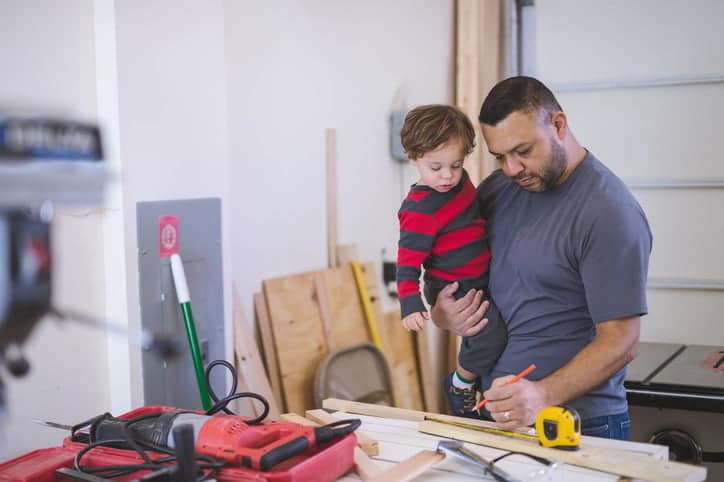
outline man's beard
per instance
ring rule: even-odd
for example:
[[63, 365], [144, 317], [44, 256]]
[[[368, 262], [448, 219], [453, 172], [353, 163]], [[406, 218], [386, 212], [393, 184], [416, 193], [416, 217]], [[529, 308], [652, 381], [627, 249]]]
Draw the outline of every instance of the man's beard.
[[567, 164], [567, 154], [563, 146], [559, 145], [552, 137], [550, 138], [551, 152], [548, 163], [542, 168], [540, 173], [532, 173], [524, 172], [513, 179], [523, 179], [526, 177], [534, 177], [540, 179], [538, 186], [523, 189], [532, 192], [542, 192], [547, 191], [557, 186], [561, 177], [565, 171]]

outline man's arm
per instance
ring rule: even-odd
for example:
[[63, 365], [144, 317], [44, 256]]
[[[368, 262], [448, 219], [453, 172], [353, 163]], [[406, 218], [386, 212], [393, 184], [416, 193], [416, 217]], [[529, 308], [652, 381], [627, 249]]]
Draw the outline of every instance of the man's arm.
[[[494, 419], [499, 422], [501, 427], [507, 429], [529, 425], [535, 422], [535, 418], [539, 411], [547, 406], [561, 404], [581, 396], [609, 378], [635, 358], [638, 349], [640, 329], [640, 316], [596, 323], [596, 335], [593, 341], [585, 347], [565, 365], [545, 378], [538, 381], [529, 381], [524, 379], [506, 386], [502, 386], [511, 376], [502, 377], [494, 380], [491, 388], [482, 395], [489, 400], [487, 407]], [[508, 411], [509, 419], [503, 415]]]
[[471, 336], [476, 334], [484, 328], [489, 320], [482, 318], [489, 307], [489, 301], [483, 301], [483, 290], [471, 290], [464, 296], [456, 301], [453, 295], [460, 285], [457, 281], [444, 287], [438, 295], [437, 300], [431, 311], [432, 320], [439, 328], [451, 331], [460, 336]]

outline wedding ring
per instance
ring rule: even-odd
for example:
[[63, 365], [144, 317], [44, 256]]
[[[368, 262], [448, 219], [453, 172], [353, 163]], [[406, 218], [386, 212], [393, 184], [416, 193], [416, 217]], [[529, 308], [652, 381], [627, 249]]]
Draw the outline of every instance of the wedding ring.
[[503, 415], [505, 421], [509, 421], [510, 419], [510, 411], [505, 411]]

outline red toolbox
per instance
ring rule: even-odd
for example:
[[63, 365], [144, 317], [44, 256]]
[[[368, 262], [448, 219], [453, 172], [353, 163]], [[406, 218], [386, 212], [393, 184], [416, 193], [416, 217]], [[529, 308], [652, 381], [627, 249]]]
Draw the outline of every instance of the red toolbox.
[[[227, 466], [219, 470], [216, 479], [222, 482], [302, 482], [306, 481], [323, 482], [332, 482], [350, 470], [354, 466], [353, 455], [357, 437], [352, 433], [331, 442], [313, 447], [274, 466], [268, 471], [261, 471], [239, 466]], [[84, 443], [74, 442], [69, 437], [64, 440], [62, 447], [47, 448], [33, 451], [0, 464], [0, 482], [68, 482], [68, 478], [55, 472], [60, 468], [72, 468], [75, 455], [86, 446]], [[99, 466], [122, 465], [142, 463], [142, 458], [135, 451], [103, 447], [98, 447], [88, 452], [82, 459], [82, 465]], [[156, 406], [140, 408], [124, 414], [121, 418], [129, 418], [176, 409], [170, 407]], [[140, 471], [127, 475], [112, 479], [123, 482], [137, 479], [150, 471]], [[148, 451], [149, 456], [153, 459], [167, 455]], [[262, 424], [273, 424], [278, 422], [268, 421]]]

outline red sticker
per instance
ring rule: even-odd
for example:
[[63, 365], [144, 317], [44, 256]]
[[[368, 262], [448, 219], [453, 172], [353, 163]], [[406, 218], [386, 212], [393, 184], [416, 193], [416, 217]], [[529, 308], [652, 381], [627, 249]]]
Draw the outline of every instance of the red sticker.
[[161, 257], [167, 257], [178, 253], [178, 217], [173, 215], [164, 215], [159, 217], [159, 252]]

